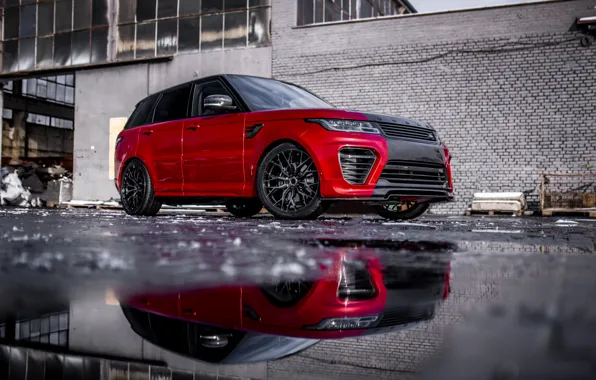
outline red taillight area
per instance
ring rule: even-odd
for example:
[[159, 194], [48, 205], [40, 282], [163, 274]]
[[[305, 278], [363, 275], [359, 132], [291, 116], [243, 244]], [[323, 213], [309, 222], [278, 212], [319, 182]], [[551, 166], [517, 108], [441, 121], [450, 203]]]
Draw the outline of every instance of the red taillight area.
[[453, 184], [452, 174], [451, 167], [451, 159], [452, 157], [448, 148], [445, 144], [443, 144], [443, 148], [445, 160], [447, 174], [450, 192], [453, 192], [454, 189]]
[[445, 278], [444, 288], [443, 297], [442, 296], [443, 301], [447, 299], [451, 292], [450, 276], [451, 264], [449, 262], [447, 272]]

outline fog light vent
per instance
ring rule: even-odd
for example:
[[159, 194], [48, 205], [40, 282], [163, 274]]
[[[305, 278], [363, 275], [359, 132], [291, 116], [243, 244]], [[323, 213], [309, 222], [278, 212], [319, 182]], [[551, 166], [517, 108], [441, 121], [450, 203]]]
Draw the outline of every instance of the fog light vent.
[[342, 148], [339, 153], [339, 159], [343, 177], [349, 184], [363, 184], [365, 183], [376, 160], [376, 155], [372, 150], [363, 148]]
[[376, 292], [371, 280], [371, 276], [369, 270], [363, 263], [357, 262], [344, 262], [341, 270], [337, 295], [340, 300], [347, 301], [364, 300], [373, 298], [375, 296]]

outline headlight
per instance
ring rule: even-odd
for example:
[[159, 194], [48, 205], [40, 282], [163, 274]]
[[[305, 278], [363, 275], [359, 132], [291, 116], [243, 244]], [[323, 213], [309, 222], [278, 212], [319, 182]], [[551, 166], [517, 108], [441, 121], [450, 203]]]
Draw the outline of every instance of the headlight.
[[379, 129], [371, 123], [364, 121], [353, 120], [335, 119], [307, 119], [306, 122], [316, 123], [322, 126], [326, 129], [333, 131], [348, 132], [353, 132], [375, 134], [379, 134], [381, 133]]
[[374, 315], [374, 316], [361, 317], [349, 318], [332, 318], [326, 319], [322, 321], [318, 324], [313, 326], [305, 326], [304, 329], [315, 330], [341, 330], [360, 329], [364, 329], [373, 326], [378, 321], [378, 316]]

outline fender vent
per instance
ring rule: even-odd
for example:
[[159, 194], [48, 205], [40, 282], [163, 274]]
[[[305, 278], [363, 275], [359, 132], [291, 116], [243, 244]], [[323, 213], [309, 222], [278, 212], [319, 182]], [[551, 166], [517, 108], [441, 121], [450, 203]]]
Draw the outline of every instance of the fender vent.
[[363, 184], [365, 183], [376, 160], [376, 155], [372, 150], [363, 148], [342, 148], [339, 153], [339, 159], [343, 177], [349, 184]]
[[250, 139], [248, 138], [253, 138], [260, 130], [264, 125], [265, 124], [253, 124], [255, 125], [247, 126], [245, 128], [245, 138]]

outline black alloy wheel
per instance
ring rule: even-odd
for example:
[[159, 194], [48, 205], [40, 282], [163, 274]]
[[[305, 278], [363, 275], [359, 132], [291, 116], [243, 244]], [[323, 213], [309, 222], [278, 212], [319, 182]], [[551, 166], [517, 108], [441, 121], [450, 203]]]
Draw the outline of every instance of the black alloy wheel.
[[250, 199], [240, 198], [233, 198], [228, 200], [225, 204], [227, 211], [231, 214], [237, 217], [246, 218], [251, 217], [257, 214], [262, 210], [263, 206], [259, 199], [255, 199], [251, 198]]
[[293, 306], [301, 300], [311, 289], [313, 284], [302, 280], [288, 280], [275, 284], [267, 285], [261, 287], [261, 290], [266, 297], [274, 306], [281, 307], [289, 307]]
[[391, 203], [380, 205], [375, 206], [377, 213], [381, 216], [387, 219], [394, 220], [404, 220], [413, 219], [420, 216], [426, 212], [429, 208], [429, 204], [422, 203], [408, 202], [399, 202], [395, 203]]
[[148, 171], [144, 164], [138, 159], [131, 159], [126, 165], [123, 171], [120, 192], [121, 202], [124, 209], [127, 214], [137, 216], [154, 216], [159, 212], [162, 203], [155, 199], [151, 179]]
[[260, 163], [257, 173], [257, 193], [265, 208], [273, 215], [282, 219], [314, 219], [324, 212], [325, 206], [320, 197], [320, 182], [317, 168], [309, 154], [300, 147], [292, 143], [282, 143], [267, 153]]

